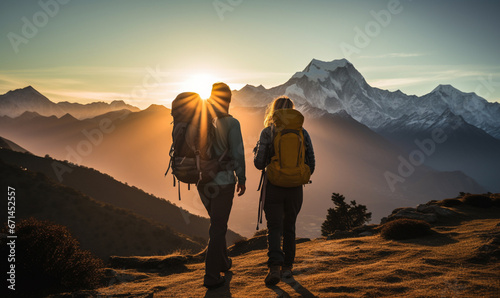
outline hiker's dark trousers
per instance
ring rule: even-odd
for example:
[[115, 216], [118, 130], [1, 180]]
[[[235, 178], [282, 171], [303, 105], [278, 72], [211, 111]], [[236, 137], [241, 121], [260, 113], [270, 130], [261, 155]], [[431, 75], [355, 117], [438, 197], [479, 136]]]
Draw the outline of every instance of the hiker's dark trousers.
[[199, 184], [198, 189], [199, 195], [210, 217], [209, 240], [206, 254], [205, 265], [205, 272], [204, 283], [208, 285], [214, 284], [218, 282], [220, 277], [220, 272], [228, 269], [230, 265], [227, 253], [226, 234], [228, 228], [227, 224], [232, 206], [235, 188], [235, 184], [227, 185], [203, 185]]
[[[294, 261], [296, 248], [295, 239], [295, 229], [296, 219], [302, 205], [303, 199], [303, 186], [287, 188], [272, 185], [268, 180], [266, 189], [264, 209], [267, 222], [268, 232], [268, 266], [285, 266], [292, 267]], [[283, 236], [283, 246], [281, 246], [281, 239]]]

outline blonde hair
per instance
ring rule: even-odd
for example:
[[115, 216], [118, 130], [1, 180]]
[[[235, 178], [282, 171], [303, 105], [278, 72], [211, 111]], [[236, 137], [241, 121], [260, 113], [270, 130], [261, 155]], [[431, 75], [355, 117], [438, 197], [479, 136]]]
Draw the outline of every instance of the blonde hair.
[[268, 105], [265, 116], [264, 125], [266, 127], [270, 126], [273, 122], [272, 116], [273, 116], [274, 111], [281, 109], [292, 109], [294, 108], [294, 104], [292, 100], [289, 97], [285, 96], [280, 96]]

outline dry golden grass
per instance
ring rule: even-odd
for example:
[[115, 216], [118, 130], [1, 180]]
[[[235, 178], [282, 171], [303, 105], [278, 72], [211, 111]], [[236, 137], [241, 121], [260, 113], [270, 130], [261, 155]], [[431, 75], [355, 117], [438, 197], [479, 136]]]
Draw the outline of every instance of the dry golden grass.
[[138, 279], [131, 282], [116, 283], [97, 290], [96, 295], [118, 295], [124, 297], [155, 297], [498, 297], [500, 293], [500, 265], [497, 258], [481, 258], [472, 263], [471, 258], [480, 256], [479, 248], [491, 242], [491, 237], [496, 237], [499, 242], [500, 230], [499, 224], [500, 211], [497, 207], [488, 210], [470, 207], [458, 207], [454, 210], [462, 214], [450, 222], [433, 227], [433, 234], [422, 238], [398, 241], [386, 240], [377, 235], [368, 237], [333, 240], [318, 239], [297, 245], [297, 254], [293, 279], [283, 281], [273, 287], [266, 287], [263, 281], [266, 274], [266, 250], [252, 251], [233, 258], [233, 268], [227, 276], [228, 281], [224, 287], [214, 290], [208, 291], [202, 285], [204, 270], [204, 263], [188, 264], [184, 272], [164, 275], [123, 269], [120, 274], [133, 276], [137, 275]]

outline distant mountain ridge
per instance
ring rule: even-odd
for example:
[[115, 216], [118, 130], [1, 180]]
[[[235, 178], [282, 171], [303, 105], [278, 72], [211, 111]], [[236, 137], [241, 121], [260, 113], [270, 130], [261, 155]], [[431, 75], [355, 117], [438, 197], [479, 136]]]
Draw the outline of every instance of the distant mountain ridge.
[[[166, 254], [185, 249], [196, 253], [204, 248], [204, 241], [179, 233], [165, 224], [160, 223], [139, 215], [131, 211], [98, 201], [77, 190], [60, 184], [41, 173], [7, 163], [3, 154], [8, 149], [0, 149], [0, 180], [5, 187], [9, 186], [15, 189], [16, 199], [16, 209], [15, 218], [16, 222], [22, 219], [33, 217], [39, 220], [48, 220], [68, 227], [69, 231], [80, 243], [82, 248], [90, 251], [95, 255], [106, 261], [112, 255], [126, 256], [132, 254], [145, 255]], [[7, 222], [7, 213], [0, 216], [0, 221], [4, 226]], [[24, 154], [10, 151], [15, 154]]]
[[[112, 205], [118, 208], [122, 208], [156, 223], [166, 225], [174, 231], [189, 236], [201, 244], [208, 240], [209, 219], [194, 215], [183, 209], [167, 201], [146, 193], [138, 188], [129, 186], [93, 169], [75, 165], [53, 159], [48, 156], [44, 158], [29, 154], [0, 149], [0, 159], [9, 164], [28, 169], [29, 171], [41, 173], [57, 182], [62, 176], [61, 184], [78, 191], [100, 202]], [[230, 244], [242, 239], [241, 236], [229, 230], [227, 238]]]
[[0, 116], [8, 116], [12, 118], [17, 117], [26, 112], [35, 112], [44, 116], [53, 116], [61, 117], [66, 114], [70, 114], [76, 118], [81, 119], [89, 118], [109, 112], [120, 110], [139, 111], [140, 109], [131, 105], [127, 104], [123, 101], [119, 100], [112, 101], [111, 103], [99, 102], [84, 104], [65, 102], [54, 103], [31, 86], [10, 91], [0, 96]]
[[[487, 132], [496, 138], [500, 138], [500, 104], [489, 102], [474, 93], [464, 93], [450, 85], [439, 85], [431, 92], [421, 97], [405, 94], [399, 90], [393, 92], [371, 87], [351, 63], [345, 59], [335, 60], [328, 62], [313, 59], [303, 71], [296, 72], [288, 81], [281, 85], [268, 89], [261, 86], [257, 87], [248, 85], [238, 91], [234, 91], [234, 100], [237, 104], [245, 106], [262, 106], [268, 103], [276, 96], [286, 94], [300, 106], [306, 104], [333, 114], [343, 109], [355, 119], [371, 128], [376, 129], [385, 123], [392, 121], [407, 115], [414, 115], [414, 123], [426, 121], [425, 116], [430, 112], [440, 114], [447, 110], [459, 116], [463, 117], [465, 121]], [[420, 120], [417, 116], [421, 116]]]
[[424, 96], [407, 95], [399, 90], [393, 92], [371, 87], [351, 63], [345, 59], [327, 62], [314, 59], [301, 71], [297, 72], [284, 84], [268, 89], [261, 86], [257, 87], [248, 85], [238, 91], [233, 91], [235, 105], [256, 107], [264, 106], [277, 96], [284, 94], [289, 96], [296, 104], [298, 109], [305, 113], [306, 117], [313, 118], [321, 117], [326, 113], [334, 114], [339, 113], [347, 114], [397, 145], [405, 149], [409, 154], [419, 152], [416, 142], [431, 138], [434, 132], [442, 132], [446, 141], [433, 147], [428, 156], [424, 156], [417, 163], [421, 162], [439, 171], [461, 171], [473, 178], [490, 191], [500, 191], [500, 103], [492, 103], [473, 93], [464, 93], [449, 85], [440, 85]]
[[[340, 192], [368, 206], [375, 220], [399, 205], [399, 201], [420, 203], [434, 197], [454, 196], [458, 191], [478, 193], [490, 191], [498, 192], [500, 172], [498, 140], [483, 130], [467, 122], [463, 117], [447, 109], [440, 113], [433, 111], [408, 111], [404, 114], [391, 108], [389, 102], [406, 97], [401, 91], [391, 92], [370, 87], [358, 71], [345, 59], [333, 63], [314, 60], [302, 71], [297, 73], [285, 84], [269, 89], [247, 85], [235, 93], [230, 113], [240, 121], [247, 158], [247, 185], [258, 185], [259, 173], [252, 164], [251, 150], [257, 141], [262, 127], [265, 107], [276, 95], [288, 94], [306, 116], [305, 127], [311, 135], [318, 163], [312, 185], [305, 186], [305, 201], [298, 223], [298, 232], [302, 236], [315, 237], [329, 204], [331, 192]], [[168, 153], [171, 143], [171, 111], [163, 106], [151, 105], [148, 109], [130, 113], [116, 111], [80, 121], [71, 117], [41, 116], [33, 112], [27, 112], [18, 118], [0, 117], [0, 135], [25, 145], [39, 155], [49, 154], [59, 159], [87, 165], [109, 173], [118, 180], [126, 181], [160, 197], [169, 199], [194, 214], [205, 215], [206, 211], [192, 187], [190, 192], [185, 185], [181, 185], [182, 201], [177, 200], [177, 188], [173, 187], [170, 174], [166, 180], [163, 175], [168, 165]], [[253, 234], [255, 226], [248, 225], [255, 220], [248, 210], [257, 206], [258, 192], [246, 193], [245, 199], [235, 198], [229, 227], [247, 236]], [[431, 137], [434, 129], [443, 130], [448, 141], [432, 147], [431, 154], [424, 154], [414, 141], [424, 141]], [[111, 133], [100, 131], [100, 121], [111, 121], [113, 128]], [[404, 165], [401, 160], [412, 161], [416, 164], [411, 171], [401, 174]], [[390, 96], [384, 106], [369, 94], [382, 94]], [[399, 176], [397, 183], [390, 183], [385, 177], [388, 172]], [[359, 116], [368, 123], [371, 119], [379, 125], [375, 128], [359, 120]], [[334, 93], [346, 102], [335, 99]], [[335, 78], [331, 77], [332, 72], [339, 75]]]
[[[317, 165], [312, 184], [304, 188], [305, 200], [297, 226], [298, 236], [317, 237], [326, 212], [331, 203], [330, 198], [332, 192], [342, 193], [367, 206], [373, 215], [375, 221], [398, 206], [402, 200], [416, 204], [433, 197], [453, 196], [459, 191], [479, 193], [488, 191], [458, 170], [442, 172], [431, 169], [424, 165], [416, 167], [412, 175], [397, 183], [393, 192], [384, 176], [386, 170], [398, 175], [399, 155], [408, 159], [408, 155], [365, 125], [355, 120], [345, 110], [333, 114], [308, 106], [308, 112], [323, 115], [316, 117], [306, 117], [305, 126], [312, 138], [317, 161]], [[27, 146], [33, 153], [43, 156], [48, 153], [52, 157], [95, 168], [107, 173], [120, 181], [126, 181], [162, 198], [166, 198], [194, 214], [205, 216], [206, 212], [195, 189], [182, 184], [180, 188], [182, 200], [178, 200], [178, 187], [173, 187], [170, 173], [165, 179], [164, 174], [168, 164], [168, 151], [171, 145], [172, 118], [170, 109], [163, 106], [152, 105], [148, 109], [122, 116], [123, 112], [112, 112], [90, 119], [69, 121], [63, 118], [38, 116], [27, 120], [16, 118], [0, 117], [0, 135]], [[264, 108], [231, 107], [230, 113], [240, 122], [246, 154], [247, 185], [249, 189], [243, 198], [235, 197], [229, 224], [231, 229], [245, 236], [255, 233], [254, 214], [248, 210], [257, 209], [258, 194], [255, 190], [259, 182], [260, 173], [253, 165], [251, 151], [258, 139], [264, 118]], [[82, 191], [91, 191], [97, 189], [92, 181], [79, 181], [76, 174], [74, 180]], [[110, 134], [99, 130], [101, 121], [111, 121], [114, 128]], [[154, 213], [157, 208], [151, 207], [147, 210]], [[114, 193], [106, 197], [112, 198], [119, 193]]]

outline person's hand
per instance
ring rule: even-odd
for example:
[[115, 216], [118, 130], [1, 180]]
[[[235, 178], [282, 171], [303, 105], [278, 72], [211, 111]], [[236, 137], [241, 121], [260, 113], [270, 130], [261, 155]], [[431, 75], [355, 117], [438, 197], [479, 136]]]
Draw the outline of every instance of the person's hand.
[[245, 192], [246, 190], [246, 186], [243, 184], [237, 184], [237, 190], [236, 190], [238, 194], [238, 196], [242, 196]]

